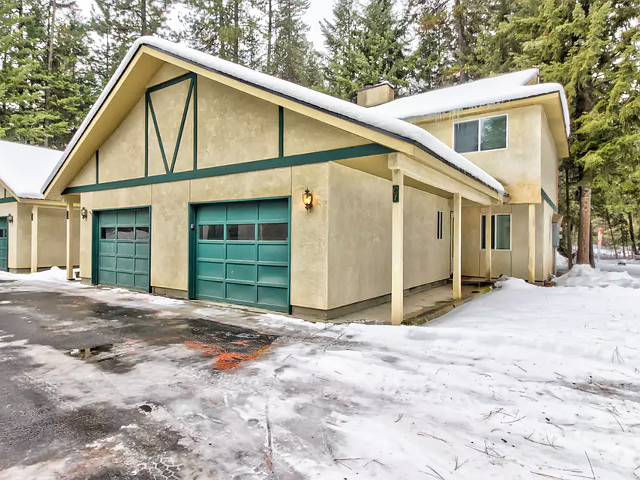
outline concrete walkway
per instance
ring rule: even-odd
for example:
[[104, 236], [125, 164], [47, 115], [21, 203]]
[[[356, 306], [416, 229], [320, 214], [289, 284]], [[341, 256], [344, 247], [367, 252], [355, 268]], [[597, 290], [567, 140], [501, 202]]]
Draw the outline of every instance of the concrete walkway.
[[[474, 297], [483, 293], [488, 289], [489, 285], [479, 283], [463, 282], [463, 299], [454, 301], [452, 297], [452, 286], [449, 284], [418, 292], [405, 295], [404, 302], [404, 323], [411, 324], [421, 324], [440, 317]], [[361, 310], [330, 320], [331, 323], [352, 323], [385, 324], [390, 323], [391, 315], [391, 303], [387, 302], [382, 304]]]

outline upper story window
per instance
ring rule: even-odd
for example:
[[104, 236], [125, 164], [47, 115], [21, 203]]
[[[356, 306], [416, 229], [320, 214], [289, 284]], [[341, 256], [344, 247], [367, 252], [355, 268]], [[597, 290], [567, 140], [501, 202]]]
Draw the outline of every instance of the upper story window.
[[507, 147], [507, 115], [500, 115], [474, 120], [454, 123], [454, 148], [456, 152], [463, 153], [503, 149]]

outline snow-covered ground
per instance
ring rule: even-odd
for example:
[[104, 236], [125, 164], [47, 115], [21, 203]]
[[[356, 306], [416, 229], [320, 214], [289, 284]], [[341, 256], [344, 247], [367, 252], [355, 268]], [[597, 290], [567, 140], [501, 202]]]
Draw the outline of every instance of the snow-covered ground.
[[[41, 382], [72, 408], [104, 401], [120, 406], [133, 395], [133, 402], [143, 401], [150, 391], [164, 402], [149, 414], [152, 419], [179, 434], [188, 459], [205, 465], [204, 476], [184, 465], [184, 478], [437, 479], [640, 479], [640, 281], [626, 275], [591, 271], [582, 267], [560, 279], [558, 287], [543, 289], [512, 278], [500, 284], [499, 288], [422, 327], [311, 324], [279, 315], [255, 315], [256, 327], [284, 334], [258, 361], [248, 363], [241, 369], [222, 372], [204, 384], [199, 369], [181, 367], [176, 360], [187, 354], [183, 346], [165, 347], [151, 364], [125, 373], [111, 374], [47, 348], [34, 345], [31, 355], [48, 366], [31, 374], [31, 382]], [[116, 302], [124, 296], [144, 309], [192, 308], [188, 302], [162, 304], [162, 299], [112, 290], [70, 287], [39, 275], [19, 281], [76, 290], [82, 294]], [[56, 463], [15, 467], [0, 474], [0, 478], [53, 478], [70, 467], [71, 458]], [[117, 436], [90, 447], [120, 458], [132, 455], [125, 438], [137, 426], [129, 425]], [[214, 317], [219, 307], [197, 307], [200, 314]]]

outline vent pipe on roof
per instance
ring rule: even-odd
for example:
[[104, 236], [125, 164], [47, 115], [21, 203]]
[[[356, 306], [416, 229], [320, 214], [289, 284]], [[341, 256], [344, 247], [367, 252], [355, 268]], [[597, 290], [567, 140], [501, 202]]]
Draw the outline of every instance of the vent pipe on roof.
[[369, 85], [357, 91], [357, 98], [356, 103], [361, 106], [366, 107], [372, 107], [393, 101], [394, 100], [395, 94], [394, 90], [390, 83], [386, 81], [375, 85]]

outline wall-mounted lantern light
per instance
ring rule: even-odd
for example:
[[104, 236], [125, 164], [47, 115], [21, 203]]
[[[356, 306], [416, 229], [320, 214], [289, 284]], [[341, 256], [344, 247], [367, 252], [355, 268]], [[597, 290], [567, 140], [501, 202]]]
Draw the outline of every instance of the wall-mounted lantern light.
[[7, 216], [7, 220], [9, 224], [12, 224], [14, 220], [14, 218], [12, 214], [10, 214]]
[[88, 212], [86, 208], [84, 207], [82, 207], [80, 211], [81, 217], [84, 220], [86, 220], [88, 216]]
[[303, 194], [302, 196], [303, 202], [304, 205], [306, 210], [310, 210], [313, 206], [313, 194], [309, 191], [308, 187]]

